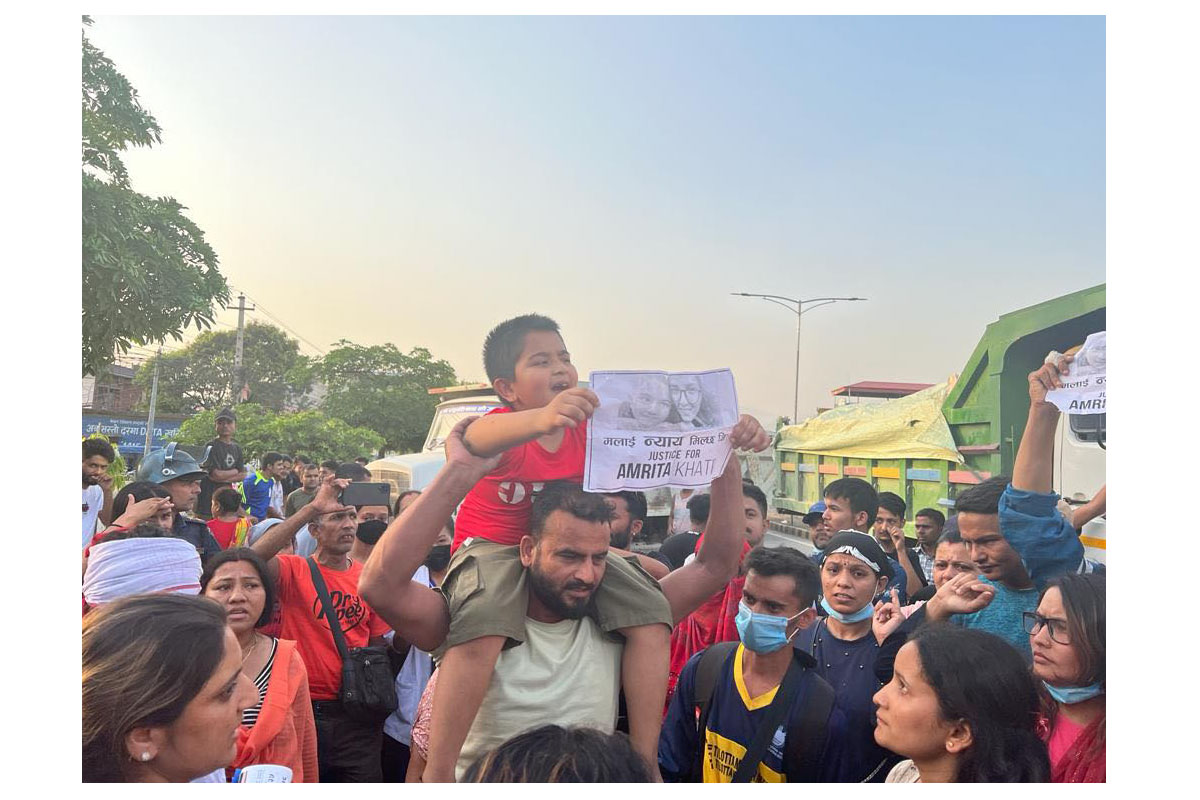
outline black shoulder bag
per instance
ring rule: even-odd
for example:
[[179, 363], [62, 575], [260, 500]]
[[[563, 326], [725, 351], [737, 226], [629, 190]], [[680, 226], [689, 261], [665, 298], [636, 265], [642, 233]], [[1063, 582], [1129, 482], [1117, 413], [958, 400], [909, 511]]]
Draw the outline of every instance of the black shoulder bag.
[[364, 722], [379, 723], [397, 709], [398, 701], [388, 656], [384, 647], [359, 647], [348, 650], [344, 635], [332, 606], [326, 585], [313, 557], [306, 558], [312, 577], [313, 583], [342, 661], [342, 677], [339, 698], [347, 715]]

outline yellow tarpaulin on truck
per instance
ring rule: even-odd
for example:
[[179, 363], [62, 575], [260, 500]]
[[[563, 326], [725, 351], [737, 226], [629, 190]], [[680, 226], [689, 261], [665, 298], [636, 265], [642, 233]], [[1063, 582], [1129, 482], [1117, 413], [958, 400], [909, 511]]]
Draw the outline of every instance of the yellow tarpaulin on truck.
[[900, 458], [940, 459], [960, 463], [964, 460], [957, 450], [949, 427], [940, 409], [952, 385], [947, 381], [905, 397], [874, 404], [849, 405], [829, 410], [800, 424], [782, 427], [778, 449], [832, 456], [877, 459]]

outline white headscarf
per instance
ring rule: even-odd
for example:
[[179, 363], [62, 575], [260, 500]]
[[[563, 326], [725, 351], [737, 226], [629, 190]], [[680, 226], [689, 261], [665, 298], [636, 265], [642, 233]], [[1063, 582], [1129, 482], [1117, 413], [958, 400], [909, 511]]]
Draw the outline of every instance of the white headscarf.
[[83, 595], [89, 607], [113, 601], [129, 595], [160, 592], [196, 595], [200, 593], [201, 559], [195, 547], [180, 538], [135, 538], [99, 543], [91, 548], [83, 584]]
[[257, 523], [251, 527], [248, 533], [245, 546], [249, 547], [253, 545], [260, 537], [274, 526], [283, 522], [283, 520], [278, 518], [267, 518]]

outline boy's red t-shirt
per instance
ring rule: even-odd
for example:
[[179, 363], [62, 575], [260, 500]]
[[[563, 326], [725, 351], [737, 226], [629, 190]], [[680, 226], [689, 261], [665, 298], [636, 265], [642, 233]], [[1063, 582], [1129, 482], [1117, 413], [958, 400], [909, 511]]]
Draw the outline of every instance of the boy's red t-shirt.
[[[548, 481], [567, 480], [582, 485], [586, 450], [587, 420], [573, 429], [565, 429], [563, 439], [557, 451], [550, 453], [534, 440], [505, 451], [498, 466], [474, 486], [463, 501], [455, 521], [455, 535], [451, 550], [456, 550], [467, 538], [476, 537], [504, 545], [516, 545], [527, 532], [533, 499]], [[489, 414], [513, 413], [511, 409], [504, 407], [491, 410]]]
[[[314, 700], [333, 700], [338, 698], [341, 680], [342, 662], [313, 583], [309, 567], [304, 557], [292, 555], [278, 555], [277, 559], [279, 568], [277, 586], [282, 615], [279, 638], [295, 640], [308, 672], [310, 696]], [[347, 649], [367, 646], [370, 638], [383, 635], [391, 629], [358, 595], [358, 582], [363, 566], [355, 561], [347, 571], [332, 570], [318, 564], [346, 642]]]

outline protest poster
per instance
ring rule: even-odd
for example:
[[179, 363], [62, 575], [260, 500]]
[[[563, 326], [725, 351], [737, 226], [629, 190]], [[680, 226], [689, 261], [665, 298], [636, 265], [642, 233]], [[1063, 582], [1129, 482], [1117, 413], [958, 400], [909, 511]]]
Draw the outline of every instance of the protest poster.
[[728, 438], [739, 417], [736, 392], [732, 372], [728, 368], [696, 372], [633, 371], [592, 371], [588, 383], [601, 401], [589, 425], [586, 447], [584, 489], [591, 492], [640, 491], [664, 487], [697, 489], [706, 487], [723, 471], [732, 449]]
[[1106, 413], [1106, 330], [1089, 335], [1067, 369], [1068, 373], [1062, 381], [1064, 388], [1048, 391], [1046, 399], [1066, 414], [1095, 414]]

